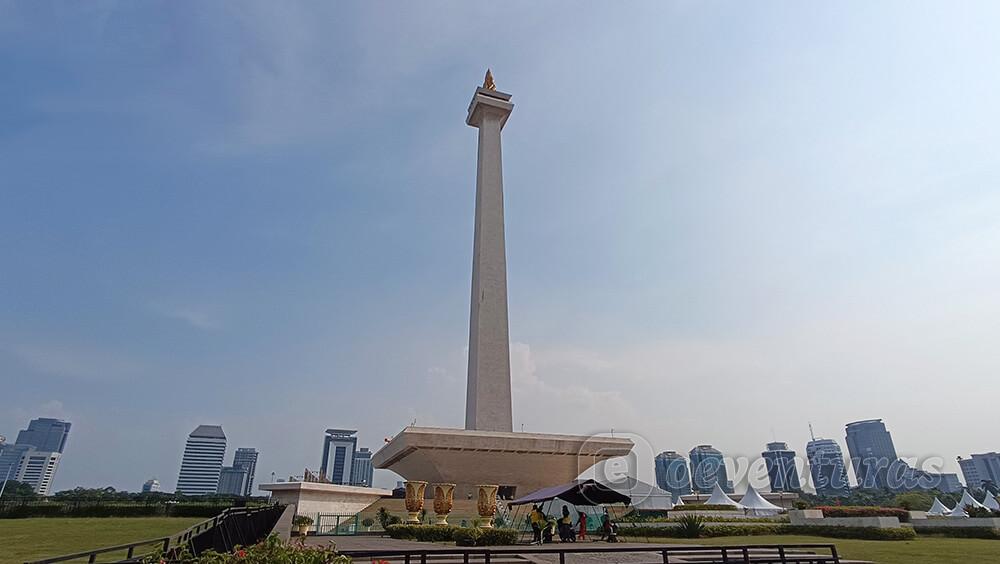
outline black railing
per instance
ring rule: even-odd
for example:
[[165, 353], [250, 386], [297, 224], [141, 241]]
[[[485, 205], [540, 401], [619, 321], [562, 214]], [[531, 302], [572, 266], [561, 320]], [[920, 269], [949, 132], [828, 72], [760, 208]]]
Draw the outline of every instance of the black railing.
[[[566, 564], [566, 554], [623, 553], [650, 553], [661, 557], [663, 564], [682, 562], [681, 555], [718, 558], [718, 562], [730, 564], [753, 563], [785, 564], [792, 563], [827, 564], [839, 564], [840, 560], [835, 544], [792, 544], [774, 545], [761, 544], [733, 546], [623, 546], [563, 547], [562, 545], [482, 548], [454, 548], [422, 550], [353, 550], [339, 551], [344, 555], [357, 559], [385, 560], [390, 558], [403, 560], [403, 564], [427, 564], [428, 558], [442, 555], [463, 556], [463, 564], [468, 564], [473, 556], [485, 564], [490, 564], [492, 557], [506, 555], [541, 554], [558, 554], [560, 564]], [[830, 554], [817, 554], [817, 550], [826, 551]]]
[[246, 546], [260, 541], [270, 533], [284, 510], [284, 506], [272, 505], [272, 506], [249, 508], [231, 508], [210, 519], [200, 522], [185, 530], [174, 535], [107, 547], [34, 561], [25, 564], [47, 564], [87, 558], [88, 563], [96, 563], [101, 556], [119, 555], [113, 562], [135, 562], [139, 557], [155, 553], [162, 554], [167, 561], [177, 557], [185, 549], [195, 556], [210, 549], [220, 552], [228, 552], [238, 545]]

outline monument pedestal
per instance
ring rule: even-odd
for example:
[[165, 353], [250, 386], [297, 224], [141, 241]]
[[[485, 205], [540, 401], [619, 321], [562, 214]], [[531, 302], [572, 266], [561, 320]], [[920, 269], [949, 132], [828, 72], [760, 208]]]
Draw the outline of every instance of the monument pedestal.
[[633, 447], [632, 441], [625, 438], [591, 437], [555, 434], [523, 433], [420, 427], [407, 427], [373, 456], [373, 465], [377, 468], [390, 470], [409, 480], [456, 484], [455, 497], [461, 499], [477, 496], [479, 484], [498, 484], [501, 497], [521, 496], [542, 488], [571, 481], [598, 462], [627, 455]]

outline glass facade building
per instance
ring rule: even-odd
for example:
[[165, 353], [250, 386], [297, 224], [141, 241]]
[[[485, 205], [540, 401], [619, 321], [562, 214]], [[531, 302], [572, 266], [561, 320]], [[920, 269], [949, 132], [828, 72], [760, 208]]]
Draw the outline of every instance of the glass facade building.
[[843, 496], [849, 493], [849, 486], [844, 457], [841, 448], [834, 440], [821, 438], [808, 441], [806, 448], [806, 453], [813, 485], [818, 495], [831, 496]]
[[894, 465], [898, 459], [891, 436], [881, 419], [871, 419], [846, 424], [846, 441], [852, 465], [859, 487], [863, 489], [886, 489], [890, 487], [889, 481], [890, 467]]
[[733, 493], [733, 484], [728, 480], [727, 472], [721, 452], [709, 445], [700, 445], [693, 448], [689, 453], [692, 488], [697, 493], [711, 493], [717, 483], [727, 493]]
[[670, 492], [676, 501], [682, 495], [691, 494], [691, 479], [688, 467], [688, 461], [680, 454], [675, 451], [665, 451], [657, 455], [654, 459], [654, 471], [656, 484], [661, 489]]
[[789, 449], [787, 443], [781, 442], [773, 442], [766, 445], [766, 449], [762, 454], [766, 467], [772, 492], [797, 492], [802, 490], [796, 465], [795, 452]]

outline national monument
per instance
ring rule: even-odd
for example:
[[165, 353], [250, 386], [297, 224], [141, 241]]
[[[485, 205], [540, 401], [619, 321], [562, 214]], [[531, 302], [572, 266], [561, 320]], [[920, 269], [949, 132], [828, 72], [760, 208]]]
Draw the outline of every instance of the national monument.
[[533, 433], [514, 433], [512, 427], [511, 389], [501, 142], [501, 132], [512, 110], [511, 95], [497, 90], [491, 74], [488, 70], [483, 86], [476, 89], [468, 109], [466, 124], [478, 129], [478, 148], [466, 414], [465, 430], [407, 426], [373, 456], [375, 467], [394, 471], [408, 480], [456, 484], [455, 495], [463, 497], [474, 494], [479, 484], [499, 485], [500, 496], [508, 498], [526, 494], [543, 487], [569, 482], [598, 462], [628, 454], [634, 445], [630, 439]]

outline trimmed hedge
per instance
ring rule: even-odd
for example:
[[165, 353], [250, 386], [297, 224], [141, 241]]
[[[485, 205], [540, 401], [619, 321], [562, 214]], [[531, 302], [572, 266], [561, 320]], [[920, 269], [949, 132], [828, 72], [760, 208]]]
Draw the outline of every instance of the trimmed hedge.
[[785, 534], [802, 535], [809, 535], [834, 538], [889, 541], [912, 540], [917, 536], [913, 528], [908, 527], [886, 528], [864, 527], [822, 526], [800, 526], [784, 525]]
[[918, 532], [919, 536], [940, 536], [958, 538], [974, 538], [983, 539], [1000, 540], [1000, 529], [985, 527], [919, 527]]
[[43, 502], [41, 503], [7, 504], [0, 506], [0, 518], [73, 517], [177, 517], [213, 517], [232, 506], [228, 504], [182, 503], [138, 504], [130, 503], [75, 503]]
[[427, 542], [454, 542], [459, 546], [493, 546], [514, 544], [518, 537], [518, 530], [495, 528], [491, 529], [469, 528], [455, 526], [398, 524], [387, 526], [386, 531], [391, 538]]
[[813, 509], [822, 510], [824, 517], [897, 517], [901, 523], [909, 522], [909, 511], [898, 508], [860, 506], [821, 506]]
[[[869, 540], [911, 540], [917, 537], [912, 528], [904, 527], [883, 529], [871, 527], [809, 526], [794, 526], [787, 524], [752, 524], [747, 526], [729, 525], [705, 525], [700, 536], [704, 538], [738, 536], [787, 535], [804, 535]], [[684, 535], [681, 527], [630, 527], [620, 529], [620, 535], [634, 537], [653, 537], [682, 538]]]
[[716, 504], [686, 504], [669, 511], [668, 513], [676, 512], [699, 511], [718, 511], [741, 512], [740, 509], [730, 505]]

